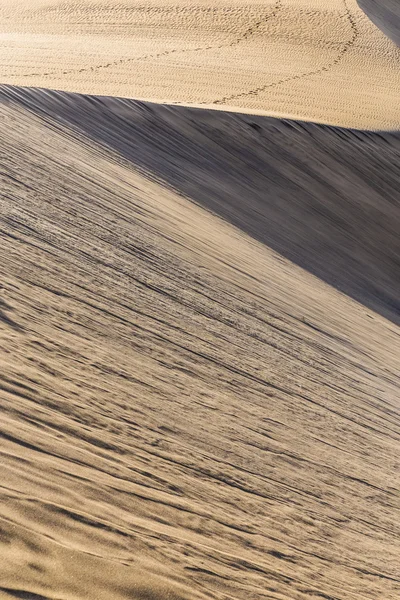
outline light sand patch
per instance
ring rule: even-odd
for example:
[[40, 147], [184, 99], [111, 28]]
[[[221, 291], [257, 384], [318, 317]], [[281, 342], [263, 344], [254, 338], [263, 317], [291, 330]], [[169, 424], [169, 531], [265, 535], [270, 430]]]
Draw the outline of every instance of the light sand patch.
[[359, 8], [355, 0], [276, 0], [249, 3], [239, 0], [219, 1], [214, 5], [172, 0], [139, 0], [87, 1], [26, 0], [15, 3], [8, 0], [0, 6], [0, 79], [5, 83], [52, 88], [87, 93], [153, 99], [164, 102], [193, 103], [293, 115], [303, 119], [361, 128], [396, 128], [400, 126], [400, 50], [377, 29]]

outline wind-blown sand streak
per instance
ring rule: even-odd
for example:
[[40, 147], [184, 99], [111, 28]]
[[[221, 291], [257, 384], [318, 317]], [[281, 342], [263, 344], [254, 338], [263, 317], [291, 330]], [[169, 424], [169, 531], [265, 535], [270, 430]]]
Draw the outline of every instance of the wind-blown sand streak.
[[[256, 599], [395, 600], [399, 591], [399, 337], [394, 299], [399, 254], [398, 241], [399, 207], [397, 195], [399, 140], [398, 134], [369, 134], [233, 114], [3, 87], [0, 92], [1, 261], [0, 382], [1, 414], [0, 597], [41, 599]], [[334, 261], [350, 255], [358, 243], [352, 270], [353, 291], [364, 303], [356, 302], [282, 256], [295, 250], [309, 270], [326, 260], [327, 277], [335, 278]], [[307, 245], [312, 229], [319, 230], [318, 246]], [[370, 310], [372, 301], [390, 320]], [[374, 282], [376, 298], [367, 293]]]

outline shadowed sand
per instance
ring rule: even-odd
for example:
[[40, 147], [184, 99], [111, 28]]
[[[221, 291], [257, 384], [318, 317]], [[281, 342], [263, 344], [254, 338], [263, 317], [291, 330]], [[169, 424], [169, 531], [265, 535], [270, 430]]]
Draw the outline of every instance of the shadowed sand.
[[[35, 599], [179, 599], [396, 600], [399, 592], [399, 330], [396, 324], [398, 289], [399, 249], [395, 231], [399, 229], [398, 176], [399, 135], [370, 134], [234, 114], [2, 87], [0, 92], [1, 168], [0, 400], [1, 412], [0, 597]], [[333, 288], [345, 285], [359, 303]], [[300, 256], [304, 270], [283, 256]], [[342, 269], [340, 262], [349, 266], [342, 281], [335, 281]], [[332, 283], [332, 287], [310, 273], [311, 269]]]
[[377, 26], [399, 46], [400, 46], [400, 3], [396, 0], [357, 0], [360, 7]]
[[0, 5], [0, 79], [2, 83], [59, 89], [75, 92], [141, 98], [163, 102], [221, 107], [236, 107], [251, 112], [257, 111], [350, 127], [386, 129], [400, 128], [400, 51], [365, 15], [354, 0], [218, 0], [213, 3], [170, 0], [1, 0]]

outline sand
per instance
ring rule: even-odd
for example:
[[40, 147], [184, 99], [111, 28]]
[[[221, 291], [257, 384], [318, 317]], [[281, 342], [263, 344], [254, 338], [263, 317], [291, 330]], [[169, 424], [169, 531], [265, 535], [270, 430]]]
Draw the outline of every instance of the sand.
[[0, 387], [1, 409], [0, 598], [43, 600], [163, 599], [396, 600], [400, 592], [399, 545], [399, 238], [400, 209], [398, 199], [400, 135], [357, 132], [267, 118], [4, 87], [0, 89], [1, 175], [0, 226]]
[[400, 47], [400, 3], [396, 0], [357, 0], [360, 7], [368, 16], [377, 27], [378, 27]]
[[222, 0], [212, 3], [202, 1], [195, 4], [177, 0], [68, 0], [1, 0], [0, 7], [0, 80], [4, 83], [25, 86], [36, 86], [85, 93], [139, 98], [172, 103], [238, 108], [246, 111], [287, 116], [348, 127], [375, 129], [397, 129], [400, 125], [400, 49], [376, 27], [353, 0], [274, 0], [266, 1]]

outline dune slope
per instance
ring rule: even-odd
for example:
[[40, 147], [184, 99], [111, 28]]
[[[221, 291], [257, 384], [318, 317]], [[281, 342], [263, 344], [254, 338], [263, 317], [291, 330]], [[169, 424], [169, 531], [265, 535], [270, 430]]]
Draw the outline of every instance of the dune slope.
[[[338, 222], [331, 216], [331, 229], [324, 223], [338, 151], [379, 153], [389, 177], [382, 183], [371, 173], [364, 202], [393, 225], [399, 214], [388, 187], [398, 146], [397, 136], [366, 135], [234, 115], [45, 92], [2, 88], [0, 94], [1, 168], [0, 443], [2, 473], [0, 515], [0, 597], [46, 599], [227, 599], [354, 600], [364, 598], [395, 600], [399, 591], [399, 328], [393, 322], [343, 294], [273, 250], [254, 227], [255, 214], [262, 224], [272, 215], [283, 246], [290, 243], [284, 214], [272, 208], [285, 200], [287, 218], [298, 204], [298, 218], [308, 210], [309, 192], [281, 160], [282, 172], [273, 160], [278, 150], [292, 155], [293, 165], [310, 135], [321, 147], [317, 157], [308, 153], [309, 177], [318, 188], [321, 234], [328, 245], [336, 241]], [[364, 181], [356, 161], [346, 169], [346, 200], [359, 218], [360, 241], [366, 221], [352, 191]], [[383, 269], [378, 226], [370, 231], [369, 261]], [[247, 183], [240, 191], [241, 205], [231, 205], [234, 176]], [[198, 192], [208, 162], [209, 210]], [[274, 185], [256, 205], [260, 183], [258, 172]], [[275, 193], [285, 176], [293, 198], [280, 199]], [[386, 253], [398, 252], [388, 231]], [[339, 252], [350, 252], [344, 237], [337, 240]], [[233, 163], [227, 163], [228, 128]], [[375, 282], [387, 292], [386, 274]]]
[[114, 99], [25, 90], [21, 92], [3, 86], [3, 95], [11, 94], [13, 101], [44, 119], [48, 117], [74, 128], [84, 139], [105, 145], [118, 154], [120, 162], [129, 167], [132, 163], [150, 178], [164, 184], [216, 214], [358, 301], [400, 324], [400, 203], [398, 189], [400, 174], [400, 133], [368, 133], [259, 117]]
[[391, 129], [400, 128], [400, 50], [374, 26], [354, 0], [219, 0], [212, 3], [177, 0], [3, 0], [0, 4], [0, 82], [9, 84], [42, 87], [85, 93], [128, 97], [169, 102], [209, 105], [215, 107], [237, 107], [251, 112], [260, 111], [349, 127]]

